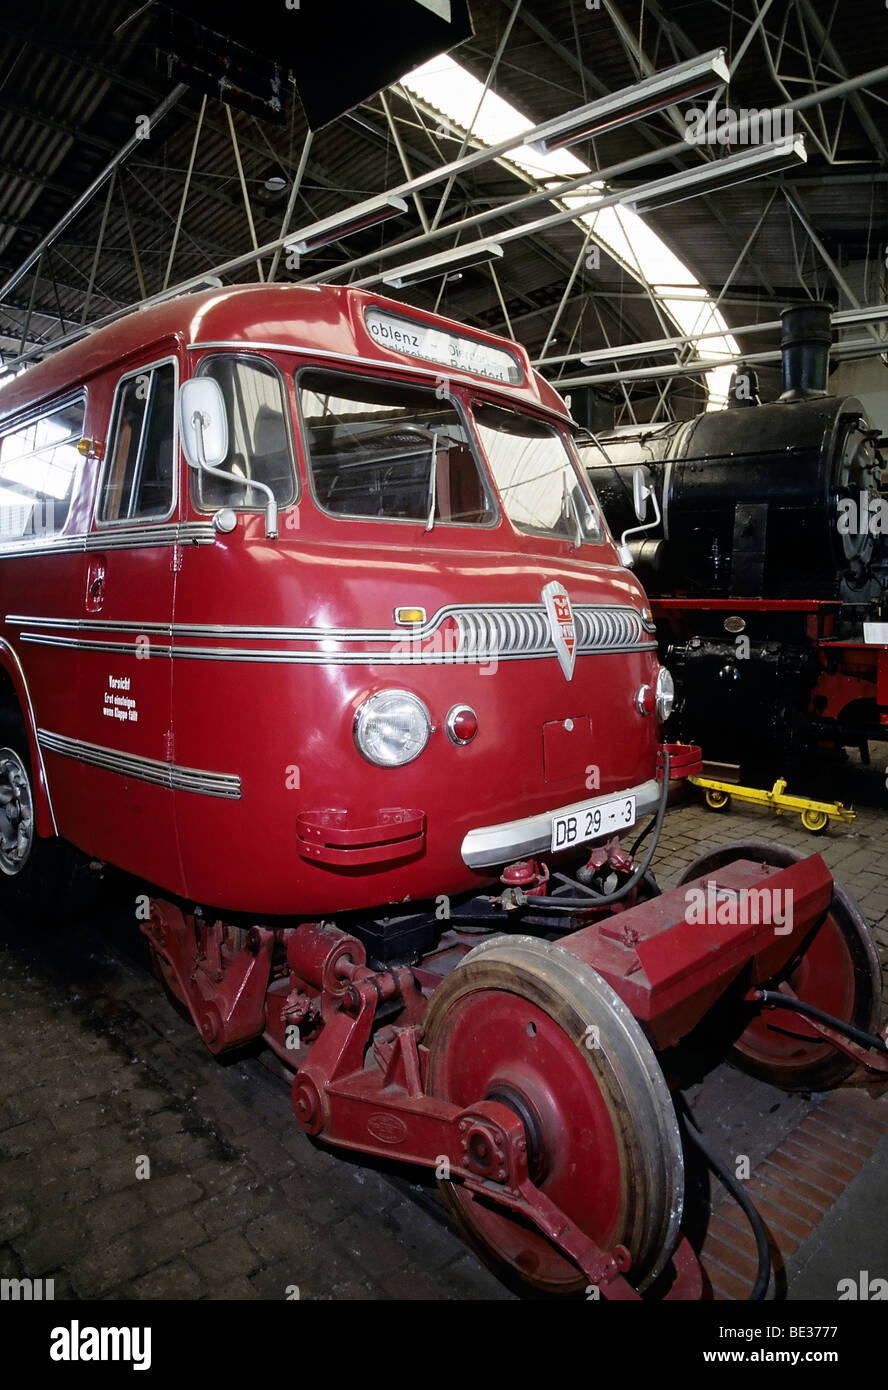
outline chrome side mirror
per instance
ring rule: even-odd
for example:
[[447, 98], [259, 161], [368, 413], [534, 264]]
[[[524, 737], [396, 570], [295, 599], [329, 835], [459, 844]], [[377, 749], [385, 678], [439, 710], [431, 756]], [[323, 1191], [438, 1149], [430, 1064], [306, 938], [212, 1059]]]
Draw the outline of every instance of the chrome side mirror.
[[226, 408], [221, 389], [212, 377], [193, 378], [183, 383], [179, 392], [179, 424], [183, 450], [189, 466], [197, 470], [218, 468], [228, 455], [228, 429]]
[[644, 522], [647, 514], [647, 500], [653, 496], [653, 482], [649, 470], [641, 465], [634, 469], [632, 482], [633, 498], [633, 503], [636, 516], [639, 522]]
[[[627, 542], [628, 537], [652, 529], [658, 525], [661, 519], [661, 513], [652, 477], [648, 469], [639, 465], [633, 472], [632, 488], [634, 509], [641, 525], [623, 531], [618, 549], [620, 561], [627, 569], [634, 565], [634, 558]], [[649, 497], [652, 501], [654, 510], [654, 519], [650, 522], [644, 523], [644, 519], [647, 514], [647, 504]]]

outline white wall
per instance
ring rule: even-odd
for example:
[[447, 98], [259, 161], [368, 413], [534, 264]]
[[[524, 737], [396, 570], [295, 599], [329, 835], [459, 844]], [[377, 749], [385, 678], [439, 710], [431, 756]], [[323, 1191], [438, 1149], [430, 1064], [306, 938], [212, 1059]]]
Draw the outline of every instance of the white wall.
[[829, 378], [828, 387], [830, 395], [854, 395], [860, 400], [874, 427], [878, 427], [883, 434], [888, 434], [888, 368], [880, 357], [841, 362]]

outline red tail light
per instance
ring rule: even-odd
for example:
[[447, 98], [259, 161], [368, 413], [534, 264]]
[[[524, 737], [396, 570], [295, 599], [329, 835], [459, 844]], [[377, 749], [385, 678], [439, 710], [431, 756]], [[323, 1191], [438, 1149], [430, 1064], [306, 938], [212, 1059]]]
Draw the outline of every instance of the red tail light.
[[478, 728], [478, 721], [475, 713], [468, 705], [456, 705], [448, 713], [445, 723], [446, 732], [451, 741], [457, 745], [464, 745], [470, 742], [476, 735]]

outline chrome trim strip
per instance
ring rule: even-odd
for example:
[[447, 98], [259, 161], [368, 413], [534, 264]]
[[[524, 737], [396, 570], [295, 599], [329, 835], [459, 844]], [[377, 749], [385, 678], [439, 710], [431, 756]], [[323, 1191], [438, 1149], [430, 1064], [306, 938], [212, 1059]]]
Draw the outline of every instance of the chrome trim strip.
[[153, 657], [172, 657], [173, 647], [166, 645], [151, 645], [147, 652], [136, 643], [105, 641], [93, 641], [23, 632], [20, 637], [20, 641], [25, 644], [64, 649], [113, 653], [137, 656], [141, 650], [143, 659], [147, 654]]
[[[562, 806], [525, 818], [472, 830], [463, 839], [461, 851], [463, 861], [469, 868], [480, 869], [493, 868], [530, 855], [549, 851], [551, 844], [551, 827], [553, 817], [568, 814], [616, 800], [623, 796], [634, 796], [636, 800], [636, 821], [656, 810], [660, 799], [660, 789], [656, 781], [652, 780], [615, 792]], [[613, 832], [602, 833], [601, 840]]]
[[37, 735], [40, 745], [46, 750], [109, 771], [172, 790], [186, 791], [231, 800], [240, 800], [242, 793], [240, 776], [197, 770], [119, 751], [39, 729]]
[[218, 534], [212, 524], [195, 522], [152, 525], [149, 521], [138, 525], [113, 527], [99, 534], [93, 533], [50, 540], [0, 546], [0, 559], [113, 550], [156, 548], [170, 547], [177, 544], [214, 545]]
[[[505, 657], [536, 654], [555, 655], [545, 609], [539, 604], [494, 604], [480, 605], [450, 604], [415, 627], [379, 628], [296, 627], [251, 625], [118, 622], [104, 619], [63, 619], [17, 614], [7, 615], [5, 622], [12, 626], [83, 632], [121, 632], [162, 635], [173, 641], [177, 638], [305, 642], [389, 642], [405, 650], [432, 638], [448, 618], [454, 619], [460, 636], [454, 651], [462, 656], [478, 652]], [[644, 642], [645, 629], [640, 613], [630, 605], [575, 605], [578, 651], [623, 650], [652, 645]]]
[[36, 720], [28, 684], [20, 659], [12, 646], [4, 639], [0, 637], [0, 648], [8, 652], [20, 676], [26, 697], [31, 726], [37, 748], [37, 753], [43, 778], [54, 833], [58, 836], [58, 828], [53, 806], [49, 780], [44, 762], [40, 745]]
[[145, 634], [153, 633], [173, 637], [173, 626], [169, 623], [145, 623], [117, 621], [100, 619], [78, 619], [46, 618], [22, 615], [7, 615], [5, 621], [7, 625], [18, 627], [38, 627], [56, 630], [81, 631], [115, 631]]
[[[85, 640], [23, 632], [19, 641], [27, 644], [79, 650], [178, 659], [210, 660], [280, 664], [345, 665], [385, 665], [400, 666], [488, 664], [501, 661], [549, 659], [554, 653], [549, 650], [507, 652], [481, 648], [423, 652], [398, 649], [402, 644], [393, 644], [392, 650], [324, 651], [295, 651], [247, 648], [171, 646], [151, 643], [148, 653], [135, 643]], [[610, 655], [656, 649], [656, 642], [635, 643], [580, 651], [579, 656]]]

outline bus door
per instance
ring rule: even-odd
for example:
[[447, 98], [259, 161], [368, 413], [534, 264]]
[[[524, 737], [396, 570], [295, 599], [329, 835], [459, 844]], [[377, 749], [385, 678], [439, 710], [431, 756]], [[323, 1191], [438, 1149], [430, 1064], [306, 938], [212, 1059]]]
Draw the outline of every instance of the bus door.
[[[176, 588], [173, 714], [177, 759], [196, 773], [176, 791], [177, 823], [188, 896], [232, 902], [244, 871], [239, 859], [215, 855], [211, 846], [237, 838], [233, 827], [242, 826], [245, 844], [261, 822], [271, 840], [279, 835], [281, 863], [293, 849], [283, 828], [268, 819], [265, 790], [293, 774], [280, 767], [281, 738], [272, 736], [276, 727], [299, 723], [300, 667], [280, 661], [282, 642], [274, 637], [276, 628], [301, 621], [288, 607], [287, 594], [302, 581], [286, 540], [294, 538], [285, 513], [297, 496], [290, 395], [284, 374], [270, 359], [244, 351], [213, 353], [201, 359], [195, 375], [211, 377], [220, 387], [227, 418], [228, 457], [219, 465], [224, 477], [192, 472], [186, 479], [198, 524], [212, 530], [212, 517], [222, 520], [213, 545], [186, 546]], [[270, 488], [281, 510], [279, 541], [264, 539], [266, 495], [250, 482]]]
[[171, 634], [175, 584], [181, 555], [178, 526], [179, 459], [175, 405], [179, 370], [174, 356], [154, 359], [122, 376], [117, 384], [86, 559], [79, 652], [82, 747], [79, 752], [89, 793], [90, 852], [175, 892], [181, 881], [174, 804], [176, 762], [171, 723], [172, 683]]

